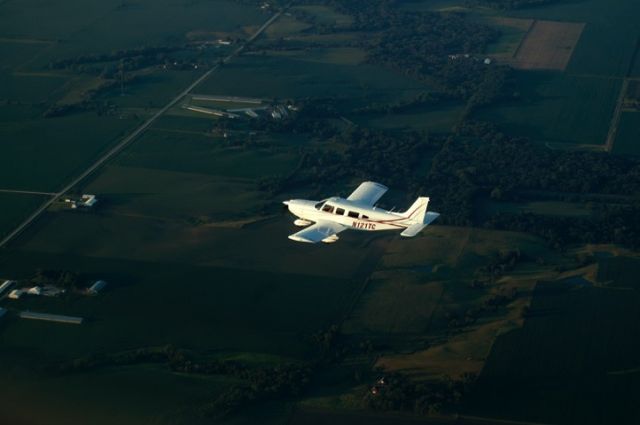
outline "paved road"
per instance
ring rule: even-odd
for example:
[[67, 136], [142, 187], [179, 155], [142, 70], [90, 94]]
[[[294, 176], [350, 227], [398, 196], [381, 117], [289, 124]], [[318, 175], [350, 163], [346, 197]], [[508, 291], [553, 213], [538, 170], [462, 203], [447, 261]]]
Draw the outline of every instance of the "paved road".
[[16, 190], [0, 189], [0, 193], [24, 194], [31, 195], [40, 195], [53, 196], [58, 195], [58, 193], [46, 192], [34, 191], [20, 190]]
[[[71, 181], [66, 186], [56, 193], [25, 220], [0, 241], [0, 249], [8, 243], [19, 234], [35, 220], [65, 193], [70, 190], [128, 145], [145, 131], [160, 117], [194, 89], [198, 85], [207, 78], [221, 66], [216, 65], [192, 83], [141, 125], [91, 165], [82, 173]], [[222, 63], [226, 63], [239, 54], [250, 43], [254, 40], [267, 28], [276, 20], [279, 18], [286, 8], [274, 15], [261, 26], [249, 39], [230, 54], [223, 59]]]

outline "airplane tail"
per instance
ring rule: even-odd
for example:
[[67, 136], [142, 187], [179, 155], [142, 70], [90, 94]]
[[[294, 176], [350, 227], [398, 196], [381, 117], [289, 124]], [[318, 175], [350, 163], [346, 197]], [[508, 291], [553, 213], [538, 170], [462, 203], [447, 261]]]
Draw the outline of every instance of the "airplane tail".
[[418, 234], [423, 229], [437, 218], [439, 214], [435, 212], [427, 212], [429, 201], [429, 197], [419, 197], [412, 205], [411, 207], [401, 214], [401, 215], [409, 220], [412, 224], [407, 227], [400, 235], [407, 237], [412, 237]]
[[429, 201], [429, 197], [420, 197], [404, 212], [400, 214], [406, 218], [411, 220], [411, 222], [416, 223], [423, 224], [424, 222]]

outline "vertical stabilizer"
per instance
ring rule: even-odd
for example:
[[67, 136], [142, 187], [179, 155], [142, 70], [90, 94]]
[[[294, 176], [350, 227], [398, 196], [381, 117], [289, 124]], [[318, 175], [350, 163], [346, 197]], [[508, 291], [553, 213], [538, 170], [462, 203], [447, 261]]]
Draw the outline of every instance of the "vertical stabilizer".
[[421, 224], [425, 223], [425, 219], [428, 205], [429, 201], [429, 197], [419, 197], [406, 211], [401, 214], [404, 217], [411, 220], [412, 222]]

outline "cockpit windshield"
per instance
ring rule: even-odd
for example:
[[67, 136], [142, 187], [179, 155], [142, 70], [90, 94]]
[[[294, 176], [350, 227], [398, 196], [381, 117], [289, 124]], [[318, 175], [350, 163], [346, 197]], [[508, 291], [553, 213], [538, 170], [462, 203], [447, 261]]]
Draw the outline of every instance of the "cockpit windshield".
[[327, 200], [325, 200], [327, 199], [323, 200], [315, 204], [315, 209], [320, 210], [324, 204]]

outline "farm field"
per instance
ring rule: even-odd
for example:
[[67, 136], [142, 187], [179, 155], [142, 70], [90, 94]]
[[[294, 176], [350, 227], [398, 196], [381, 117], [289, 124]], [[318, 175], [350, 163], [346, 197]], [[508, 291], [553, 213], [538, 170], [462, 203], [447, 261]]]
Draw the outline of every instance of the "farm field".
[[335, 97], [340, 100], [338, 107], [342, 110], [366, 106], [369, 102], [392, 102], [399, 99], [404, 99], [430, 89], [426, 84], [398, 75], [391, 71], [369, 65], [335, 63], [341, 59], [329, 56], [326, 61], [313, 61], [294, 55], [265, 54], [243, 56], [221, 69], [215, 78], [204, 82], [197, 91], [208, 94], [233, 95], [252, 97], [263, 97], [280, 99], [316, 97], [320, 94], [324, 97]]
[[517, 69], [549, 69], [562, 71], [566, 68], [575, 47], [585, 26], [581, 23], [567, 23], [535, 20], [531, 24], [524, 39], [518, 48], [512, 60], [506, 62]]
[[353, 121], [373, 128], [377, 128], [385, 130], [402, 129], [409, 129], [422, 130], [435, 133], [448, 133], [459, 121], [462, 116], [464, 108], [463, 104], [454, 104], [446, 106], [441, 106], [434, 108], [417, 107], [406, 111], [390, 114], [371, 113], [359, 115], [352, 118]]
[[513, 59], [524, 39], [534, 22], [534, 19], [526, 19], [512, 18], [500, 16], [496, 16], [484, 17], [482, 16], [478, 18], [480, 22], [497, 27], [500, 31], [500, 35], [497, 40], [487, 46], [487, 54], [502, 62], [507, 63]]
[[524, 9], [520, 11], [508, 12], [511, 17], [542, 19], [556, 21], [581, 22], [585, 23], [585, 28], [566, 71], [571, 74], [578, 74], [622, 77], [628, 70], [635, 46], [635, 41], [640, 34], [635, 19], [640, 9], [640, 5], [636, 2], [621, 0], [608, 1], [604, 0], [588, 0], [580, 2], [561, 2], [541, 8]]
[[640, 155], [640, 112], [623, 112], [620, 121], [613, 149], [613, 154], [626, 155]]
[[39, 195], [0, 193], [0, 236], [4, 235], [14, 228], [20, 221], [22, 217], [23, 217], [36, 208], [47, 199], [43, 196]]
[[553, 201], [537, 201], [517, 203], [515, 202], [505, 202], [485, 201], [479, 207], [481, 214], [491, 215], [497, 213], [533, 213], [543, 215], [559, 216], [578, 217], [584, 217], [589, 216], [593, 213], [586, 205], [577, 203]]
[[[296, 271], [287, 264], [296, 254], [286, 238], [277, 237], [290, 230], [289, 220], [274, 228], [268, 225], [265, 230], [211, 229], [193, 238], [193, 232], [186, 229], [187, 234], [166, 230], [167, 225], [150, 220], [107, 218], [84, 225], [76, 219], [65, 221], [63, 212], [60, 219], [45, 224], [44, 230], [33, 229], [37, 236], [13, 254], [4, 254], [0, 267], [13, 276], [32, 267], [73, 269], [95, 278], [107, 279], [111, 285], [100, 297], [68, 300], [47, 299], [11, 304], [5, 307], [79, 315], [87, 318], [87, 323], [78, 327], [14, 320], [2, 324], [2, 365], [12, 365], [10, 370], [0, 366], [0, 379], [5, 386], [20, 379], [22, 389], [0, 403], [4, 411], [22, 399], [21, 394], [39, 394], [48, 414], [47, 423], [61, 424], [78, 419], [73, 415], [101, 413], [106, 424], [118, 419], [118, 410], [105, 411], [104, 399], [111, 405], [125, 399], [137, 406], [123, 418], [129, 423], [154, 418], [165, 420], [197, 408], [216, 394], [215, 378], [185, 377], [142, 365], [128, 368], [126, 373], [119, 368], [77, 374], [50, 380], [52, 385], [64, 385], [65, 392], [47, 392], [41, 377], [32, 376], [33, 364], [51, 363], [91, 354], [170, 344], [218, 356], [264, 357], [275, 363], [304, 359], [314, 351], [308, 339], [310, 335], [331, 325], [350, 301], [360, 279], [348, 279], [365, 257], [351, 258], [352, 249], [346, 247], [337, 252], [324, 252], [312, 247], [311, 252], [317, 259], [317, 267], [310, 268], [300, 261]], [[82, 409], [71, 409], [77, 391], [83, 391]], [[157, 409], [151, 396], [166, 400], [162, 409]], [[91, 245], [82, 234], [90, 230], [97, 244]], [[97, 387], [95, 391], [87, 391], [88, 380]], [[172, 245], [164, 249], [155, 245], [168, 243]], [[129, 385], [130, 379], [139, 380], [136, 386]], [[172, 397], [174, 391], [182, 391], [180, 397]], [[298, 252], [299, 260], [303, 260], [306, 254]], [[108, 388], [125, 388], [115, 393]], [[276, 246], [269, 246], [269, 239], [277, 242]], [[221, 268], [208, 264], [222, 263]], [[73, 229], [76, 234], [64, 236]], [[60, 229], [56, 236], [49, 232]], [[229, 253], [230, 242], [235, 249]]]
[[0, 148], [0, 180], [5, 189], [48, 191], [58, 190], [67, 182], [86, 168], [88, 163], [97, 159], [108, 147], [119, 139], [139, 121], [132, 119], [115, 119], [111, 117], [101, 117], [91, 112], [52, 119], [27, 120], [14, 123], [7, 123], [0, 125], [0, 137], [5, 141]]
[[522, 328], [500, 337], [496, 341], [475, 389], [468, 399], [465, 410], [471, 414], [503, 419], [542, 423], [597, 423], [614, 422], [624, 424], [637, 423], [640, 415], [635, 399], [638, 381], [636, 353], [639, 339], [638, 305], [640, 301], [637, 290], [621, 290], [554, 282], [537, 284], [530, 311]]
[[[76, 272], [83, 284], [104, 280], [109, 284], [95, 297], [65, 281], [69, 292], [59, 297], [31, 296], [0, 300], [9, 313], [0, 320], [0, 387], [13, 390], [0, 400], [0, 424], [39, 425], [112, 424], [205, 425], [360, 423], [488, 424], [493, 418], [536, 423], [606, 423], [610, 410], [616, 423], [637, 423], [640, 411], [634, 404], [638, 377], [635, 359], [640, 333], [637, 258], [622, 248], [564, 245], [530, 234], [496, 230], [486, 221], [451, 213], [457, 207], [478, 206], [478, 216], [501, 214], [587, 219], [629, 205], [631, 196], [582, 193], [527, 201], [507, 180], [482, 179], [469, 157], [461, 124], [481, 120], [497, 125], [509, 138], [523, 136], [554, 148], [599, 150], [605, 143], [625, 72], [633, 70], [629, 40], [640, 35], [632, 17], [638, 6], [617, 0], [611, 12], [603, 0], [583, 0], [514, 11], [474, 8], [461, 0], [402, 1], [403, 10], [455, 10], [504, 30], [485, 53], [514, 67], [505, 96], [473, 109], [465, 96], [446, 92], [435, 76], [403, 73], [370, 60], [367, 28], [350, 31], [355, 19], [322, 4], [295, 5], [273, 22], [257, 40], [228, 61], [222, 61], [274, 13], [278, 5], [227, 0], [89, 1], [80, 12], [68, 2], [26, 0], [23, 4], [0, 2], [0, 53], [7, 56], [0, 69], [0, 189], [57, 191], [214, 65], [217, 71], [159, 117], [124, 149], [74, 187], [72, 193], [95, 193], [99, 200], [94, 208], [73, 210], [58, 202], [0, 252], [0, 278], [29, 279], [32, 286], [51, 270]], [[358, 182], [383, 176], [393, 180], [381, 207], [417, 194], [431, 196], [442, 218], [412, 240], [393, 233], [343, 232], [335, 245], [295, 244], [286, 237], [299, 230], [282, 204], [283, 199], [349, 194]], [[425, 406], [418, 391], [410, 395], [409, 407], [386, 405], [387, 415], [374, 410], [372, 386], [384, 375], [402, 375], [413, 383], [447, 382], [442, 404]], [[0, 235], [14, 227], [46, 198], [39, 196], [0, 193]], [[247, 107], [238, 97], [263, 98], [264, 116], [219, 117], [187, 109], [188, 105], [222, 109]], [[613, 153], [636, 153], [636, 113], [624, 108]], [[20, 319], [18, 313], [26, 310], [83, 317], [82, 326]], [[111, 358], [152, 349], [163, 351], [167, 358], [118, 363]], [[462, 189], [446, 203], [433, 193], [447, 193], [440, 179]], [[236, 97], [230, 102], [189, 98], [193, 94]], [[178, 53], [157, 53], [153, 47], [189, 46]], [[462, 61], [458, 76], [472, 87]], [[499, 156], [504, 139], [489, 140]], [[452, 384], [464, 383], [465, 392], [456, 394]], [[493, 199], [493, 186], [506, 197]], [[281, 108], [284, 118], [270, 114]]]
[[[230, 178], [255, 180], [261, 177], [276, 174], [284, 170], [294, 168], [299, 157], [290, 149], [291, 145], [296, 146], [297, 142], [303, 146], [305, 141], [301, 137], [288, 140], [289, 146], [276, 140], [266, 139], [264, 148], [248, 149], [228, 144], [222, 137], [197, 131], [190, 132], [189, 127], [182, 127], [173, 131], [165, 130], [164, 123], [160, 122], [141, 138], [117, 159], [117, 164], [124, 166], [161, 169], [182, 172], [205, 174]], [[243, 163], [247, 167], [238, 167], [237, 163]], [[246, 138], [245, 134], [237, 137]]]
[[[118, 109], [117, 113], [102, 113], [98, 110], [82, 111], [64, 116], [44, 117], [52, 107], [81, 101], [86, 91], [102, 84], [99, 78], [85, 76], [72, 70], [50, 68], [50, 62], [91, 54], [109, 54], [117, 50], [184, 42], [187, 33], [194, 29], [244, 33], [243, 26], [262, 22], [267, 18], [260, 11], [231, 2], [140, 2], [131, 10], [117, 1], [92, 1], [83, 5], [81, 14], [67, 2], [28, 2], [17, 4], [6, 2], [0, 5], [0, 51], [4, 59], [0, 72], [0, 156], [0, 180], [4, 189], [55, 191], [83, 170], [103, 152], [130, 131], [157, 107], [164, 104], [197, 77], [198, 72], [176, 71], [138, 75], [136, 84], [126, 83], [124, 96], [101, 92], [97, 97], [96, 103], [111, 104]], [[9, 206], [3, 203], [0, 207], [8, 210]]]
[[604, 145], [622, 81], [616, 79], [579, 77], [547, 71], [519, 71], [514, 75], [523, 91], [520, 100], [481, 109], [477, 114], [479, 119], [487, 119], [498, 124], [507, 132], [530, 137], [533, 140], [543, 143], [565, 144], [569, 147], [573, 145]]
[[[498, 106], [492, 106], [476, 113], [479, 119], [494, 120], [505, 131], [558, 147], [589, 149], [604, 144], [622, 79], [633, 66], [631, 62], [637, 47], [636, 41], [640, 35], [635, 18], [640, 12], [640, 6], [635, 2], [620, 0], [612, 2], [601, 0], [588, 0], [579, 2], [561, 2], [543, 7], [509, 11], [491, 19], [481, 13], [479, 18], [484, 22], [493, 20], [503, 32], [501, 39], [489, 52], [500, 61], [510, 63], [527, 54], [529, 42], [533, 47], [531, 61], [525, 68], [531, 69], [548, 67], [559, 69], [554, 73], [520, 72], [516, 73], [519, 100]], [[546, 42], [536, 39], [535, 31], [525, 36], [521, 29], [531, 20], [537, 20], [534, 29], [541, 23], [550, 28], [549, 48], [553, 49], [552, 43], [557, 43], [554, 54], [550, 52], [541, 63], [535, 56]], [[557, 62], [557, 66], [544, 63], [547, 59]], [[564, 30], [568, 30], [562, 38], [563, 42], [558, 38]], [[565, 48], [576, 45], [570, 50]], [[523, 66], [529, 59], [523, 60]]]

